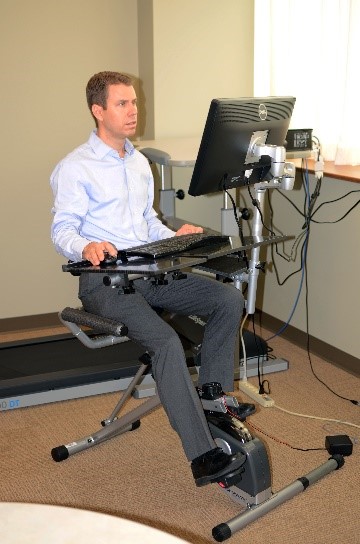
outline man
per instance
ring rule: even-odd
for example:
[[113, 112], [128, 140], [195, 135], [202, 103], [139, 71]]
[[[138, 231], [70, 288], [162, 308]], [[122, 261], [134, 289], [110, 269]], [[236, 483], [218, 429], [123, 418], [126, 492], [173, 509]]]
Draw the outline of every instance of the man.
[[[211, 382], [220, 382], [225, 390], [233, 390], [233, 366], [235, 342], [243, 309], [243, 298], [241, 293], [233, 287], [195, 274], [188, 274], [186, 279], [176, 280], [170, 276], [167, 285], [156, 285], [143, 279], [134, 280], [135, 293], [119, 295], [118, 290], [103, 286], [102, 273], [87, 273], [80, 276], [79, 295], [85, 310], [103, 316], [119, 320], [127, 326], [129, 338], [143, 346], [152, 355], [152, 369], [159, 396], [172, 426], [178, 433], [198, 486], [217, 481], [223, 476], [240, 468], [244, 461], [244, 455], [228, 455], [216, 446], [209, 430], [199, 396], [190, 378], [182, 345], [175, 331], [152, 309], [160, 306], [170, 312], [186, 315], [194, 313], [208, 317], [201, 353], [202, 361], [198, 386]], [[115, 256], [118, 250], [173, 236], [202, 231], [199, 227], [184, 225], [175, 233], [164, 225], [157, 217], [153, 207], [154, 190], [152, 173], [146, 158], [134, 148], [129, 139], [135, 134], [137, 122], [137, 109], [136, 94], [130, 77], [116, 72], [103, 72], [93, 75], [87, 85], [86, 92], [88, 105], [97, 126], [87, 142], [76, 149], [58, 164], [50, 178], [54, 196], [52, 239], [57, 251], [72, 261], [85, 259], [98, 266], [106, 253]], [[253, 404], [239, 406], [239, 414], [244, 417], [253, 411]]]

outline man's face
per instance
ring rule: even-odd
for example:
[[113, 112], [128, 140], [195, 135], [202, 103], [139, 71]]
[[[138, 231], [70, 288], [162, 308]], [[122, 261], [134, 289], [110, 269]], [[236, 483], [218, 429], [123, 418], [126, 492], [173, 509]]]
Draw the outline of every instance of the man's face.
[[109, 85], [108, 93], [106, 110], [99, 105], [93, 104], [92, 111], [98, 122], [98, 135], [108, 143], [120, 141], [132, 136], [135, 134], [137, 122], [137, 102], [135, 90], [132, 86], [128, 86], [121, 84]]

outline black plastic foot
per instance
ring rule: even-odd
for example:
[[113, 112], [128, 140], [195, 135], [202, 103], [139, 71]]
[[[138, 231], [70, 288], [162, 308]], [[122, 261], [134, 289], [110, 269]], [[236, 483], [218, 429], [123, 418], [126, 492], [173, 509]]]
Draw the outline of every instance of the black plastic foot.
[[65, 445], [61, 445], [61, 446], [56, 447], [51, 450], [51, 455], [54, 461], [59, 462], [64, 460], [68, 458], [69, 456], [69, 452]]
[[141, 422], [142, 421], [139, 420], [135, 421], [132, 425], [132, 426], [130, 430], [131, 431], [138, 429], [140, 426]]
[[218, 542], [222, 542], [231, 537], [232, 533], [229, 527], [226, 523], [223, 523], [213, 528], [212, 533], [213, 538]]

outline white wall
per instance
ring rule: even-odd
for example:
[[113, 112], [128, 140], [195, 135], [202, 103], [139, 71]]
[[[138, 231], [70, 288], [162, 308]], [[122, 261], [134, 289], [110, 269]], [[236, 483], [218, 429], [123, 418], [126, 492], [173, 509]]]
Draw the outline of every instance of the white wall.
[[[93, 125], [85, 100], [85, 87], [90, 75], [101, 70], [119, 70], [140, 76], [141, 126], [150, 135], [190, 135], [201, 131], [210, 96], [225, 92], [249, 93], [252, 88], [252, 1], [228, 0], [220, 6], [215, 0], [182, 1], [148, 0], [130, 1], [118, 0], [64, 0], [60, 2], [39, 0], [2, 0], [0, 23], [0, 63], [2, 78], [1, 92], [3, 129], [1, 135], [2, 160], [0, 166], [2, 193], [0, 203], [0, 243], [3, 265], [0, 272], [1, 297], [0, 318], [6, 318], [55, 312], [66, 305], [77, 304], [76, 279], [61, 272], [62, 257], [56, 255], [49, 237], [52, 197], [49, 185], [49, 176], [56, 163], [73, 148], [86, 140]], [[235, 31], [242, 20], [247, 36], [248, 56]], [[16, 253], [16, 264], [10, 256]], [[11, 258], [11, 267], [5, 264]]]
[[56, 312], [67, 304], [77, 303], [75, 278], [60, 271], [64, 259], [56, 255], [49, 237], [51, 218], [52, 195], [49, 186], [49, 176], [56, 163], [76, 146], [87, 140], [93, 123], [86, 106], [85, 87], [90, 75], [101, 70], [123, 70], [134, 74], [138, 73], [137, 26], [137, 3], [122, 0], [62, 0], [58, 2], [41, 0], [1, 0], [0, 31], [0, 51], [2, 127], [0, 138], [1, 159], [0, 240], [2, 266], [0, 273], [1, 297], [0, 318]]
[[210, 101], [215, 96], [243, 95], [253, 91], [253, 1], [226, 0], [220, 4], [215, 0], [177, 0], [170, 2], [166, 0], [155, 0], [154, 5], [153, 25], [154, 33], [154, 69], [156, 76], [154, 83], [155, 89], [155, 138], [187, 136], [196, 136], [202, 133]]
[[[359, 210], [356, 208], [338, 224], [321, 224], [311, 223], [307, 258], [308, 268], [308, 291], [309, 331], [311, 335], [355, 357], [360, 358], [359, 329], [358, 313], [360, 305], [360, 290], [358, 284], [360, 261], [359, 243], [360, 217]], [[277, 283], [274, 269], [270, 268], [264, 277], [264, 289], [259, 291], [260, 306], [265, 312], [285, 322], [290, 315], [300, 286], [301, 274], [297, 274], [288, 280], [283, 286], [279, 287]], [[272, 196], [275, 224], [283, 233], [298, 235], [304, 222], [297, 212], [276, 192]], [[353, 190], [360, 189], [358, 184], [336, 179], [324, 177], [321, 192], [315, 207], [324, 202], [334, 200]], [[343, 216], [358, 199], [358, 195], [354, 194], [338, 202], [322, 207], [313, 219], [319, 221], [334, 221]], [[290, 323], [295, 327], [306, 332], [305, 280], [298, 305]], [[281, 281], [291, 272], [299, 268], [300, 258], [293, 264], [286, 263], [281, 257], [275, 256]], [[296, 189], [286, 195], [302, 210], [304, 201], [304, 192], [297, 178]], [[315, 178], [310, 175], [310, 195], [315, 189]], [[289, 253], [293, 242], [286, 242], [286, 249]]]
[[[148, 89], [146, 94], [152, 96], [154, 111], [154, 125], [152, 134], [146, 134], [146, 138], [171, 138], [199, 136], [199, 141], [203, 130], [211, 99], [215, 97], [248, 96], [253, 95], [253, 0], [226, 0], [220, 4], [217, 0], [154, 0], [152, 16], [153, 30], [153, 40], [152, 59], [155, 76], [152, 89]], [[185, 200], [176, 200], [176, 216], [216, 229], [220, 229], [220, 209], [222, 205], [222, 195], [210, 195], [199, 199], [186, 195]], [[173, 168], [173, 187], [187, 192], [192, 169], [182, 168]], [[148, 0], [140, 0], [141, 10], [145, 4], [148, 11]]]
[[[62, 257], [56, 255], [49, 238], [52, 198], [48, 180], [53, 167], [69, 151], [87, 139], [93, 124], [86, 106], [84, 90], [88, 79], [95, 72], [106, 69], [125, 71], [140, 77], [141, 131], [145, 139], [201, 135], [210, 101], [215, 96], [250, 96], [253, 90], [253, 0], [224, 0], [221, 4], [216, 0], [128, 0], [64, 0], [60, 2], [40, 0], [1, 0], [0, 39], [1, 96], [3, 129], [0, 137], [1, 159], [0, 240], [2, 263], [0, 274], [1, 296], [0, 319], [55, 312], [66, 305], [77, 304], [76, 279], [61, 272]], [[359, 290], [356, 283], [359, 266], [356, 236], [359, 231], [359, 215], [356, 209], [344, 222], [334, 225], [313, 226], [309, 251], [310, 311], [310, 334], [354, 356], [359, 358], [358, 335]], [[270, 269], [264, 279], [266, 288], [259, 291], [258, 305], [267, 313], [286, 322], [297, 291], [299, 277], [292, 279], [283, 287], [278, 287]], [[177, 201], [177, 212], [180, 217], [219, 229], [221, 196], [191, 198], [187, 196], [183, 202]], [[275, 194], [274, 203], [277, 225], [285, 232], [299, 232], [298, 219]], [[321, 197], [330, 199], [358, 186], [353, 184], [326, 178]], [[186, 190], [192, 172], [178, 168], [174, 173], [174, 187]], [[304, 301], [302, 296], [292, 322], [295, 327], [305, 330]], [[347, 201], [330, 216], [337, 219], [347, 205]], [[290, 196], [301, 204], [303, 196], [298, 189]], [[279, 262], [282, 274], [287, 274], [287, 265]]]

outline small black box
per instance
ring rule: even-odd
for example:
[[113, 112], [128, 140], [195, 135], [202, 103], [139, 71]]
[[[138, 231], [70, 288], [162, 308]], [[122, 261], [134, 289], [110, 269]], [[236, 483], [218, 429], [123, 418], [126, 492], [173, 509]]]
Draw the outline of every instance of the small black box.
[[286, 151], [312, 151], [312, 129], [290, 129], [287, 133], [286, 140], [287, 144], [286, 145]]
[[351, 455], [353, 450], [353, 446], [352, 442], [349, 437], [350, 436], [344, 435], [337, 435], [335, 436], [326, 436], [325, 441], [325, 446], [327, 450], [330, 454], [341, 454], [345, 456]]

